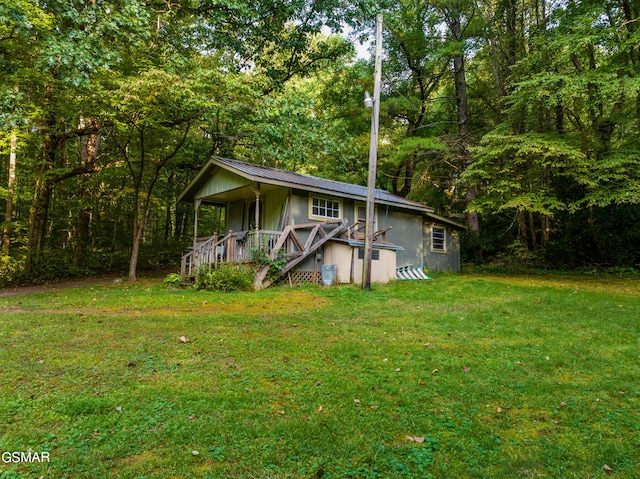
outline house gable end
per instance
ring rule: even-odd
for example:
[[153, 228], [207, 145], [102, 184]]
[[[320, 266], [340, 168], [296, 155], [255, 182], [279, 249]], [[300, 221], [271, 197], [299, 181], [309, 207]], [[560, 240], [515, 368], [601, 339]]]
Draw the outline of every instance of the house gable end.
[[195, 199], [202, 199], [242, 188], [251, 185], [251, 181], [230, 171], [220, 168], [216, 168], [212, 175], [200, 190], [195, 195]]

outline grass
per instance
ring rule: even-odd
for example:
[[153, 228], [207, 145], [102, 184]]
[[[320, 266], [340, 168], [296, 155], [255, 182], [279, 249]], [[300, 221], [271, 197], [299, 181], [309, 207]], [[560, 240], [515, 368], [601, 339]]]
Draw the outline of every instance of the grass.
[[0, 463], [0, 478], [536, 478], [637, 478], [640, 467], [640, 291], [636, 279], [577, 276], [517, 276], [468, 274], [437, 276], [434, 281], [394, 283], [365, 292], [351, 286], [335, 287], [276, 288], [254, 293], [216, 293], [168, 288], [159, 281], [93, 287], [0, 299], [0, 451], [48, 451], [50, 463]]

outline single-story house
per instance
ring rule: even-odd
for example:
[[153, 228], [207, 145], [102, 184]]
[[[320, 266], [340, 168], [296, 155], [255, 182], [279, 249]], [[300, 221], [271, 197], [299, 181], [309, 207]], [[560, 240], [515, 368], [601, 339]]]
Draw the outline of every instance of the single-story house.
[[[242, 261], [251, 259], [257, 248], [266, 249], [275, 259], [276, 255], [287, 261], [280, 275], [293, 282], [319, 281], [323, 271], [339, 282], [360, 282], [362, 278], [362, 265], [367, 188], [360, 186], [219, 157], [212, 157], [180, 195], [179, 200], [193, 203], [195, 210], [194, 247], [183, 257], [182, 278], [192, 274], [200, 264], [214, 264], [219, 261]], [[445, 270], [460, 271], [459, 232], [465, 228], [462, 224], [436, 214], [432, 207], [375, 189], [375, 218], [371, 282], [385, 282], [411, 276], [401, 273], [412, 269], [434, 271]], [[225, 234], [198, 238], [198, 211], [204, 205], [213, 205], [224, 208]], [[266, 286], [264, 274], [256, 279], [259, 286]]]

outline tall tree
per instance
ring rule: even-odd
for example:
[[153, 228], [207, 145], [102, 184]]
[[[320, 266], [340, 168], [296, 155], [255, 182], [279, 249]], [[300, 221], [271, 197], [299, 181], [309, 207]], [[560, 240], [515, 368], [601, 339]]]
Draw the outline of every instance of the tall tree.
[[599, 262], [609, 261], [599, 228], [594, 227], [598, 209], [616, 205], [638, 204], [638, 133], [637, 101], [639, 88], [635, 58], [639, 40], [627, 24], [637, 20], [637, 11], [624, 1], [567, 3], [566, 7], [544, 3], [518, 4], [517, 18], [528, 21], [512, 30], [527, 50], [519, 50], [515, 56], [506, 49], [510, 74], [507, 78], [504, 117], [505, 123], [486, 135], [477, 154], [481, 161], [466, 174], [477, 173], [483, 178], [485, 196], [476, 204], [485, 211], [515, 210], [519, 228], [519, 241], [525, 248], [535, 250], [539, 244], [545, 251], [552, 229], [551, 220], [563, 212], [572, 212], [573, 217], [565, 217], [569, 222], [585, 217], [585, 229], [592, 232], [591, 243], [600, 254]]
[[[16, 72], [17, 84], [33, 113], [33, 139], [38, 138], [40, 145], [38, 158], [35, 162], [35, 183], [30, 220], [27, 269], [33, 269], [44, 246], [51, 198], [55, 185], [88, 170], [74, 162], [68, 162], [59, 153], [66, 142], [99, 132], [105, 125], [98, 121], [79, 128], [80, 117], [92, 116], [99, 117], [95, 80], [99, 72], [105, 72], [119, 63], [121, 52], [137, 42], [147, 31], [148, 15], [140, 4], [131, 0], [116, 0], [81, 4], [54, 2], [19, 2], [11, 6], [3, 6], [0, 17], [4, 29], [9, 33], [3, 60]], [[30, 54], [16, 56], [16, 49]]]
[[[477, 8], [475, 0], [448, 0], [440, 3], [439, 8], [442, 12], [445, 21], [449, 31], [451, 41], [450, 48], [452, 57], [454, 86], [455, 88], [459, 138], [458, 150], [462, 169], [466, 170], [472, 163], [471, 153], [469, 149], [471, 142], [470, 115], [468, 101], [466, 69], [466, 53], [468, 34], [468, 29], [476, 13]], [[478, 212], [472, 207], [477, 195], [477, 190], [472, 177], [468, 177], [469, 181], [464, 195], [466, 207], [465, 218], [470, 232], [476, 236], [480, 233], [480, 227]]]
[[162, 172], [181, 152], [193, 125], [202, 113], [198, 96], [192, 88], [193, 84], [178, 75], [156, 70], [151, 70], [143, 73], [135, 79], [127, 79], [120, 87], [120, 94], [115, 96], [122, 99], [113, 106], [116, 112], [113, 119], [114, 124], [112, 144], [117, 146], [117, 155], [124, 160], [132, 185], [131, 195], [133, 199], [132, 214], [132, 230], [133, 234], [129, 273], [129, 280], [135, 282], [140, 248], [154, 197], [154, 190]]

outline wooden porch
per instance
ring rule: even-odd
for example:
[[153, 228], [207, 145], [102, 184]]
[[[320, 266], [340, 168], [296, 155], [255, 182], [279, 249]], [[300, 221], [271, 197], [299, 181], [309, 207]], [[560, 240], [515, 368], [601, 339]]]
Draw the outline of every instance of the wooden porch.
[[[221, 238], [216, 235], [209, 237], [195, 238], [193, 248], [182, 257], [181, 266], [181, 283], [187, 283], [195, 274], [198, 268], [202, 266], [214, 267], [221, 262], [247, 262], [256, 260], [261, 249], [273, 260], [281, 257], [286, 261], [283, 267], [275, 277], [268, 279], [269, 266], [265, 265], [257, 272], [255, 283], [257, 289], [265, 288], [281, 277], [286, 274], [316, 251], [330, 239], [342, 236], [348, 237], [357, 232], [357, 228], [349, 228], [347, 219], [341, 219], [322, 222], [286, 226], [283, 231], [253, 230], [237, 232], [229, 231], [227, 235]], [[303, 241], [301, 233], [307, 231], [306, 239]]]

